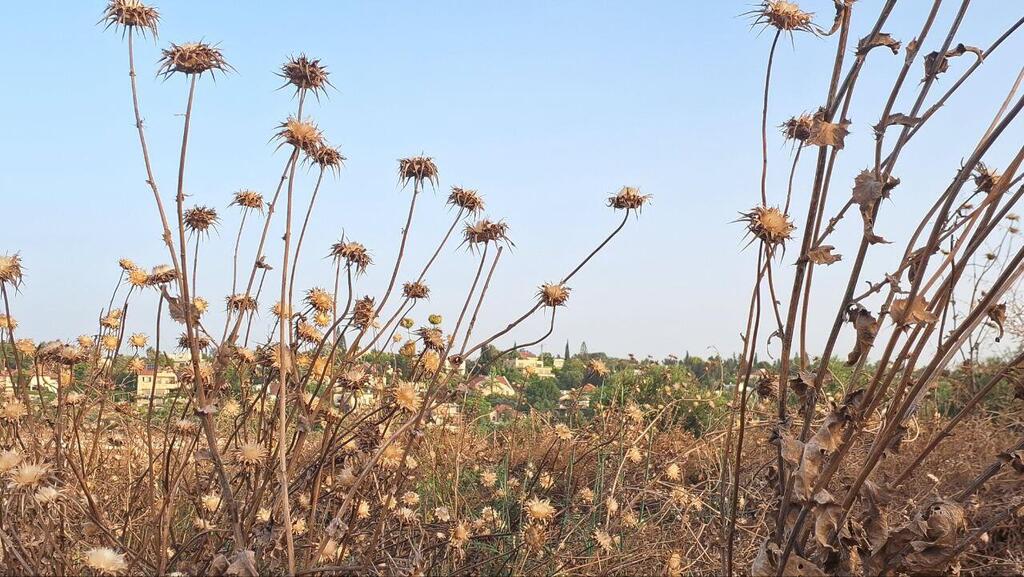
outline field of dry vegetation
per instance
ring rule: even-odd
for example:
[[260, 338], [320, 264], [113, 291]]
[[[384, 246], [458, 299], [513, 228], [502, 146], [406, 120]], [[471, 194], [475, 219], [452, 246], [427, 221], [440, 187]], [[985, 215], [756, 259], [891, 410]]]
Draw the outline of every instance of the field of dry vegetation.
[[[294, 108], [266, 121], [282, 168], [267, 192], [240, 190], [216, 208], [189, 205], [185, 189], [194, 96], [232, 78], [231, 57], [207, 42], [168, 44], [155, 71], [186, 96], [181, 134], [177, 175], [155, 175], [136, 75], [141, 50], [150, 62], [161, 13], [137, 0], [109, 0], [101, 24], [124, 39], [130, 82], [116, 88], [138, 129], [122, 135], [139, 143], [135, 167], [144, 178], [166, 249], [166, 264], [111, 263], [113, 296], [98, 319], [78, 340], [35, 342], [18, 336], [18, 295], [30, 290], [16, 246], [0, 254], [0, 342], [4, 370], [0, 419], [0, 573], [14, 575], [854, 575], [1019, 574], [1024, 571], [1024, 358], [1017, 286], [1024, 264], [1015, 208], [1021, 198], [1020, 76], [986, 87], [973, 110], [991, 120], [986, 131], [943, 144], [963, 153], [944, 190], [928, 190], [898, 178], [901, 159], [986, 62], [1011, 55], [998, 50], [1024, 21], [988, 22], [989, 38], [960, 38], [971, 0], [918, 1], [919, 30], [913, 38], [895, 39], [885, 30], [896, 1], [835, 0], [835, 15], [815, 16], [786, 0], [764, 0], [749, 15], [765, 44], [762, 102], [760, 188], [738, 220], [749, 243], [736, 265], [752, 267], [740, 353], [728, 378], [720, 357], [693, 368], [676, 363], [580, 357], [594, 394], [587, 403], [570, 395], [558, 410], [538, 410], [525, 403], [497, 416], [468, 382], [550, 336], [576, 274], [639, 222], [650, 197], [631, 185], [594, 200], [608, 203], [609, 221], [594, 225], [593, 248], [557, 281], [538, 286], [535, 303], [491, 335], [477, 330], [478, 319], [502, 309], [486, 302], [494, 271], [511, 244], [509, 225], [485, 214], [482, 194], [464, 187], [446, 190], [452, 224], [441, 230], [418, 230], [416, 204], [436, 202], [442, 179], [433, 158], [421, 155], [397, 162], [404, 224], [393, 261], [381, 262], [354, 238], [326, 247], [303, 244], [322, 184], [344, 176], [345, 158], [312, 120], [332, 85], [326, 64], [305, 55], [289, 58], [276, 73], [294, 96]], [[821, 89], [820, 107], [771, 128], [772, 71], [780, 44], [802, 34], [821, 40], [784, 55], [799, 59], [802, 50], [835, 50]], [[426, 281], [438, 256], [456, 250], [469, 252], [473, 275], [454, 314], [411, 313], [432, 292]], [[833, 178], [852, 128], [874, 135], [853, 182]], [[815, 273], [849, 275], [838, 309], [811, 306]], [[858, 91], [859, 74], [874, 61], [894, 58], [902, 64], [887, 91]], [[198, 295], [196, 270], [231, 270], [233, 293], [206, 300]], [[331, 257], [335, 274], [317, 287], [294, 286], [302, 259]], [[132, 303], [142, 300], [158, 303], [150, 332], [125, 334]], [[879, 279], [862, 273], [881, 244], [901, 246], [902, 254]], [[880, 213], [896, 209], [917, 226], [905, 239], [875, 227]], [[202, 240], [217, 227], [237, 238], [232, 254], [206, 254]], [[789, 189], [769, 192], [767, 174], [782, 142]], [[141, 376], [173, 373], [181, 389], [170, 395], [142, 386]], [[379, 295], [360, 292], [360, 280], [376, 271], [389, 281]], [[411, 242], [431, 245], [428, 262], [406, 262]], [[872, 118], [847, 118], [854, 99], [876, 107]], [[280, 259], [267, 259], [273, 229], [284, 229]], [[547, 334], [522, 334], [520, 326], [543, 316]], [[173, 338], [185, 359], [174, 363], [160, 347]], [[845, 226], [857, 231], [857, 241], [840, 247], [836, 232]], [[909, 187], [924, 209], [916, 214], [899, 196]], [[256, 325], [271, 319], [273, 338], [258, 343]], [[808, 324], [825, 327], [823, 342], [809, 337]], [[245, 247], [242, 232], [253, 230], [259, 243]]]

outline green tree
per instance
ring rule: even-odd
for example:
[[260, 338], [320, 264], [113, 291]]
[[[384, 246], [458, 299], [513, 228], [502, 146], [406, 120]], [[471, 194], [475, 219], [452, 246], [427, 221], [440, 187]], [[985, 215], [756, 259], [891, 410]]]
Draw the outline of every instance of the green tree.
[[539, 410], [550, 410], [557, 407], [561, 392], [555, 380], [544, 378], [536, 378], [530, 380], [525, 389], [525, 393], [526, 401], [529, 406]]
[[557, 387], [563, 390], [571, 389], [581, 385], [586, 375], [586, 364], [578, 357], [565, 361], [562, 368], [555, 371]]

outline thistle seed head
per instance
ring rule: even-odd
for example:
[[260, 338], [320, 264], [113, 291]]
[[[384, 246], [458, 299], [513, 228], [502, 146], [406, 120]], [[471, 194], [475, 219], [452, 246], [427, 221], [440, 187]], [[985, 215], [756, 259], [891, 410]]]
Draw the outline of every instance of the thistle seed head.
[[146, 5], [138, 0], [111, 0], [104, 11], [102, 22], [106, 22], [106, 27], [122, 28], [124, 33], [133, 33], [136, 29], [144, 36], [147, 30], [156, 38], [159, 16], [157, 9]]
[[634, 187], [623, 186], [617, 194], [608, 198], [608, 206], [618, 210], [634, 210], [639, 211], [650, 199], [652, 195], [644, 195], [640, 194], [639, 189]]
[[425, 181], [436, 187], [438, 183], [438, 171], [436, 166], [431, 157], [419, 156], [399, 160], [399, 182], [404, 188], [411, 180], [416, 187], [421, 187]]
[[251, 190], [243, 189], [234, 193], [234, 198], [231, 204], [246, 209], [256, 210], [262, 213], [264, 205], [263, 196], [259, 193]]
[[571, 289], [563, 284], [546, 283], [540, 286], [537, 297], [544, 306], [553, 308], [566, 305]]
[[749, 233], [771, 246], [778, 245], [789, 239], [795, 228], [788, 216], [776, 207], [757, 206], [748, 212], [741, 215], [741, 221], [746, 222]]
[[275, 137], [281, 140], [282, 144], [287, 143], [301, 150], [311, 157], [319, 148], [324, 146], [324, 137], [316, 124], [310, 121], [305, 121], [299, 120], [293, 117], [289, 117], [286, 121], [279, 125]]
[[207, 233], [211, 228], [215, 228], [219, 221], [217, 213], [215, 209], [205, 206], [197, 206], [186, 210], [183, 217], [184, 223], [187, 230], [193, 234], [198, 234]]
[[403, 293], [406, 298], [413, 299], [423, 299], [429, 297], [429, 287], [425, 284], [421, 282], [408, 282], [403, 285]]
[[372, 264], [372, 259], [364, 245], [357, 242], [347, 242], [341, 241], [332, 245], [331, 252], [331, 256], [337, 261], [345, 260], [347, 266], [351, 266], [355, 267], [357, 273], [363, 273], [370, 264]]
[[14, 254], [12, 255], [0, 255], [0, 283], [5, 283], [14, 286], [20, 285], [23, 277], [23, 270], [20, 255]]
[[283, 86], [293, 85], [296, 89], [296, 94], [307, 90], [311, 91], [318, 97], [321, 92], [325, 91], [328, 86], [332, 86], [328, 79], [329, 72], [325, 66], [320, 64], [320, 59], [310, 59], [305, 54], [301, 54], [297, 57], [291, 57], [282, 67], [279, 75], [287, 81]]
[[207, 71], [214, 75], [217, 71], [226, 72], [231, 69], [218, 48], [202, 42], [195, 42], [179, 45], [172, 43], [169, 48], [163, 50], [158, 73], [166, 78], [175, 73], [182, 73], [188, 75], [201, 75]]
[[480, 195], [474, 190], [453, 186], [448, 199], [448, 204], [466, 210], [469, 214], [474, 215], [478, 214], [484, 210], [484, 202]]

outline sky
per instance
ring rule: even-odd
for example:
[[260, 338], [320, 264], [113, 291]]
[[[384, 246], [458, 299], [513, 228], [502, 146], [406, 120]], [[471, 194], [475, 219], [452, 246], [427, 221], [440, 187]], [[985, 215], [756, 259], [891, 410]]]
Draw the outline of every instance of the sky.
[[[438, 242], [454, 216], [443, 204], [452, 184], [476, 189], [485, 197], [488, 217], [507, 220], [515, 248], [501, 258], [476, 334], [491, 334], [532, 306], [538, 284], [560, 279], [619, 223], [605, 199], [626, 184], [653, 196], [652, 202], [573, 280], [571, 297], [544, 348], [558, 354], [568, 345], [617, 355], [728, 354], [739, 350], [756, 255], [736, 217], [759, 202], [761, 91], [771, 34], [750, 28], [750, 2], [634, 1], [308, 1], [287, 3], [162, 1], [159, 37], [137, 43], [138, 87], [157, 179], [166, 203], [172, 202], [187, 85], [184, 77], [157, 78], [158, 51], [170, 42], [216, 42], [235, 71], [198, 83], [185, 184], [188, 205], [210, 205], [221, 213], [220, 229], [201, 244], [198, 291], [219, 309], [230, 286], [230, 259], [240, 214], [228, 206], [233, 192], [246, 187], [271, 195], [287, 156], [270, 140], [277, 125], [295, 110], [295, 100], [275, 73], [289, 56], [304, 53], [328, 66], [335, 89], [305, 109], [348, 159], [341, 173], [323, 184], [300, 260], [295, 292], [334, 282], [327, 249], [344, 234], [370, 248], [377, 264], [357, 284], [357, 294], [378, 294], [387, 283], [411, 193], [396, 186], [397, 159], [422, 154], [433, 157], [440, 172], [440, 188], [421, 195], [400, 280], [411, 280]], [[0, 25], [0, 60], [8, 74], [0, 105], [5, 111], [6, 138], [0, 139], [0, 253], [20, 252], [26, 271], [25, 284], [11, 302], [21, 337], [70, 339], [92, 331], [116, 284], [122, 256], [148, 267], [168, 261], [153, 200], [147, 187], [132, 116], [125, 41], [99, 24], [103, 2], [15, 2]], [[1023, 39], [1017, 35], [1002, 46], [909, 148], [895, 171], [903, 182], [883, 209], [875, 230], [888, 238], [905, 239], [920, 213], [946, 185], [998, 109], [1019, 70]], [[837, 39], [799, 34], [779, 44], [768, 116], [771, 127], [822, 104]], [[855, 174], [867, 165], [872, 131], [903, 58], [879, 50], [871, 54], [849, 115], [852, 132], [838, 164], [828, 214], [842, 204]], [[456, 317], [478, 263], [473, 255], [452, 245], [426, 277], [433, 295], [410, 315], [420, 320], [431, 312]], [[1024, 12], [1024, 5], [1003, 0], [974, 0], [956, 41], [985, 47]], [[849, 259], [817, 272], [810, 333], [814, 343], [827, 334], [848, 274]], [[771, 129], [768, 189], [772, 204], [783, 202], [792, 149]], [[885, 30], [904, 42], [913, 37], [930, 2], [900, 2]], [[154, 334], [157, 295], [150, 290], [131, 298], [127, 329]], [[875, 248], [864, 278], [875, 280], [896, 265], [904, 245]], [[880, 0], [861, 0], [856, 4], [853, 38], [865, 36]], [[861, 224], [856, 217], [843, 222], [833, 243], [852, 256]], [[812, 166], [805, 161], [797, 174], [793, 212], [805, 211]], [[946, 0], [924, 52], [934, 50], [960, 2]], [[546, 332], [547, 320], [538, 316], [514, 332], [506, 343], [531, 341]], [[300, 172], [296, 185], [297, 212], [304, 211], [315, 174]], [[801, 2], [826, 27], [833, 17], [831, 0]], [[277, 219], [268, 242], [268, 260], [280, 260], [282, 226]], [[782, 256], [781, 293], [788, 294], [795, 249]], [[250, 220], [244, 233], [243, 261], [251, 262], [257, 229]], [[961, 58], [937, 84], [937, 96], [969, 61]], [[997, 146], [989, 163], [1005, 165], [1012, 151]], [[1020, 142], [1021, 130], [1013, 126], [1005, 142]], [[895, 110], [910, 108], [902, 97]]]

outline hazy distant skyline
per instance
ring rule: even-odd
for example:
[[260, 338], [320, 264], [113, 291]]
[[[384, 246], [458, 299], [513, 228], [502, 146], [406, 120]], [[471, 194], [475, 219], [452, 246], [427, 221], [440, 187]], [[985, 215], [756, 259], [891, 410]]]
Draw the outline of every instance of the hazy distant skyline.
[[[349, 159], [340, 175], [323, 185], [294, 290], [334, 283], [326, 250], [344, 234], [370, 247], [377, 262], [356, 292], [376, 294], [386, 285], [410, 194], [396, 186], [396, 159], [421, 153], [434, 157], [440, 172], [440, 189], [423, 195], [412, 231], [413, 246], [399, 282], [416, 273], [451, 221], [443, 202], [451, 184], [478, 189], [488, 202], [487, 216], [507, 219], [515, 246], [499, 265], [478, 334], [491, 333], [532, 305], [537, 284], [558, 279], [614, 227], [620, 217], [604, 204], [621, 185], [638, 186], [654, 200], [571, 284], [573, 293], [544, 349], [561, 354], [565, 344], [618, 355], [729, 354], [739, 349], [756, 252], [747, 249], [736, 214], [758, 203], [761, 89], [770, 35], [750, 29], [749, 2], [411, 2], [210, 3], [188, 0], [156, 3], [162, 14], [159, 39], [137, 42], [141, 102], [159, 183], [166, 203], [172, 203], [186, 82], [154, 77], [160, 47], [200, 39], [218, 44], [236, 71], [198, 85], [186, 185], [189, 205], [211, 205], [221, 214], [222, 225], [201, 248], [198, 291], [219, 311], [230, 288], [230, 257], [239, 216], [228, 204], [234, 191], [246, 187], [271, 195], [286, 155], [269, 142], [276, 125], [295, 110], [293, 97], [275, 73], [288, 56], [304, 53], [327, 64], [335, 90], [305, 109]], [[97, 24], [104, 2], [14, 3], [0, 26], [9, 85], [1, 97], [8, 132], [2, 143], [0, 253], [20, 252], [26, 269], [25, 284], [12, 303], [20, 337], [69, 339], [92, 331], [118, 277], [117, 259], [127, 257], [146, 267], [167, 262], [154, 203], [147, 187], [132, 118], [125, 41]], [[899, 215], [932, 201], [989, 122], [1015, 77], [1024, 38], [1014, 35], [914, 142], [895, 171], [902, 181], [875, 229], [897, 238], [910, 226]], [[799, 34], [779, 45], [769, 115], [771, 127], [821, 104], [836, 40]], [[872, 54], [850, 113], [852, 133], [837, 168], [835, 187], [844, 188], [868, 161], [862, 155], [903, 55]], [[427, 278], [433, 297], [412, 314], [457, 316], [476, 262], [465, 250], [449, 250]], [[973, 3], [957, 41], [985, 47], [1000, 33], [989, 22], [1024, 15], [1024, 6], [989, 0]], [[824, 322], [812, 323], [812, 337], [821, 338], [833, 315], [850, 263], [845, 260], [816, 274]], [[782, 203], [791, 151], [772, 131], [769, 197]], [[906, 42], [916, 34], [925, 3], [900, 3], [885, 31]], [[155, 292], [133, 299], [127, 329], [154, 335]], [[879, 246], [864, 278], [875, 279], [893, 266], [903, 245]], [[798, 173], [793, 211], [805, 211], [810, 161]], [[539, 316], [504, 343], [531, 341], [547, 329]], [[832, 0], [802, 1], [825, 27], [832, 22]], [[298, 182], [297, 219], [301, 219], [314, 175], [302, 174]], [[280, 216], [265, 251], [273, 264], [280, 258]], [[848, 243], [858, 233], [859, 221], [844, 221], [834, 244]], [[258, 233], [252, 222], [247, 225], [243, 271]], [[935, 29], [946, 27], [956, 6], [944, 6]], [[870, 23], [855, 17], [853, 38], [864, 36]], [[843, 190], [830, 197], [829, 214], [847, 198]], [[273, 289], [263, 296], [262, 319], [275, 299]], [[1015, 125], [1003, 144], [1021, 141], [1021, 129]], [[954, 79], [952, 72], [939, 80], [940, 94]], [[790, 265], [797, 255], [794, 247], [783, 258]], [[788, 273], [779, 285], [788, 299]]]

